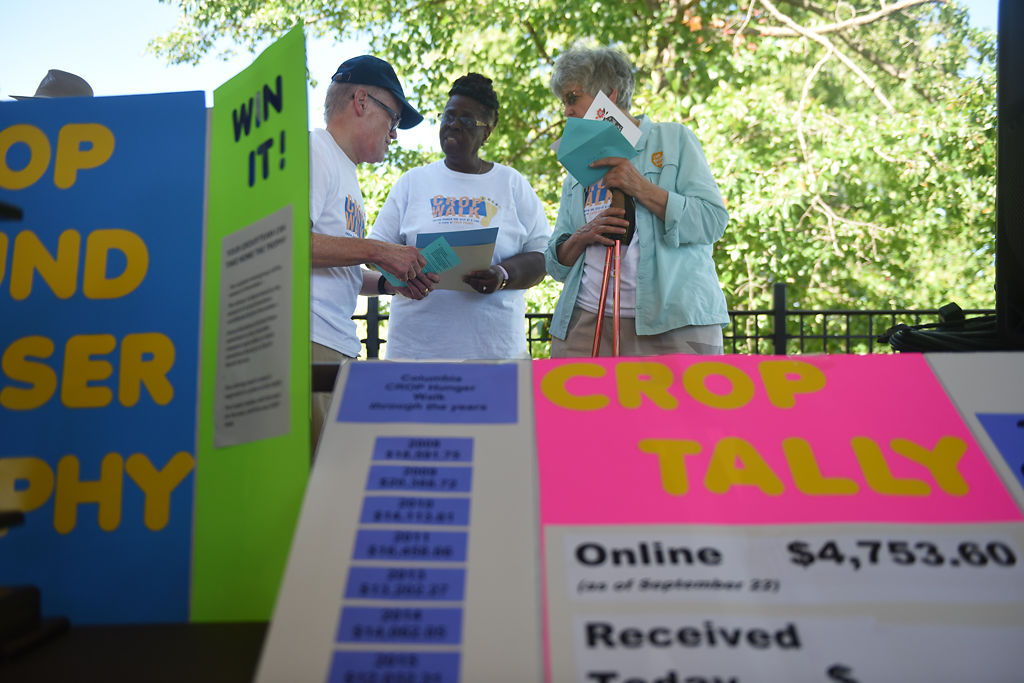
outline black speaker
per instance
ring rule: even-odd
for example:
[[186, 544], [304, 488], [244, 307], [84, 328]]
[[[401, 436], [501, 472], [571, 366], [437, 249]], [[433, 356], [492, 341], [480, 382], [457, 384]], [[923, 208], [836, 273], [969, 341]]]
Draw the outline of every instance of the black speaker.
[[1024, 74], [1024, 42], [1020, 39], [1024, 28], [1024, 3], [1020, 0], [1000, 0], [998, 19], [998, 120], [996, 229], [996, 316], [999, 335], [1007, 348], [1024, 348]]

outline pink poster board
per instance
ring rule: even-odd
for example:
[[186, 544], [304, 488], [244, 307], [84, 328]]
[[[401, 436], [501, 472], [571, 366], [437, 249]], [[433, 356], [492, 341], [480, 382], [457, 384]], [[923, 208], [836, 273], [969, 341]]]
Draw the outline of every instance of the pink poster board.
[[534, 384], [542, 524], [759, 524], [872, 522], [895, 523], [943, 523], [1020, 521], [1021, 514], [922, 355], [843, 356], [812, 357], [702, 356], [535, 361]]

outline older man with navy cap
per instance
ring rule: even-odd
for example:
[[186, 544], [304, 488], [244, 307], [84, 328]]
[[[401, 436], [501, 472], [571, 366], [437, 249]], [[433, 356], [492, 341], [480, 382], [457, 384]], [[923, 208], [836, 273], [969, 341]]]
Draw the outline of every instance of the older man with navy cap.
[[[378, 163], [385, 158], [389, 145], [397, 137], [396, 129], [409, 129], [424, 119], [408, 102], [392, 66], [380, 59], [366, 54], [343, 62], [334, 75], [325, 99], [325, 129], [316, 129], [310, 133], [310, 212], [312, 231], [311, 335], [313, 360], [344, 363], [360, 354], [361, 345], [352, 316], [359, 295], [379, 295], [379, 274], [362, 269], [361, 264], [373, 264], [409, 282], [400, 292], [415, 299], [425, 297], [436, 277], [421, 273], [426, 261], [417, 248], [365, 239], [365, 211], [356, 172], [358, 163]], [[313, 443], [315, 448], [330, 396], [316, 393], [313, 400]]]

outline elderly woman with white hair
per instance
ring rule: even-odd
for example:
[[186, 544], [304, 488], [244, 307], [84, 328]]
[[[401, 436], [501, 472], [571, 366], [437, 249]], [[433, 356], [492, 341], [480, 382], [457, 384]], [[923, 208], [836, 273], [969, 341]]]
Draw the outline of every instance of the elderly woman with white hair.
[[[607, 248], [630, 226], [625, 208], [611, 208], [611, 189], [620, 190], [636, 202], [626, 202], [631, 214], [635, 213], [635, 232], [624, 250], [618, 276], [620, 289], [620, 349], [623, 356], [646, 356], [676, 353], [719, 354], [723, 352], [722, 326], [730, 321], [712, 255], [714, 243], [722, 237], [729, 217], [698, 140], [688, 128], [678, 123], [656, 123], [643, 115], [635, 117], [630, 113], [634, 88], [633, 68], [628, 58], [616, 49], [576, 46], [563, 53], [556, 61], [549, 88], [562, 102], [566, 117], [583, 117], [598, 93], [603, 92], [639, 127], [641, 135], [632, 158], [607, 157], [592, 164], [609, 168], [602, 178], [587, 188], [570, 175], [564, 180], [558, 217], [545, 256], [547, 273], [564, 284], [552, 321], [552, 357], [590, 356], [594, 343]], [[600, 351], [604, 356], [612, 346], [612, 325], [602, 325]], [[612, 297], [606, 297], [606, 315], [612, 315]]]

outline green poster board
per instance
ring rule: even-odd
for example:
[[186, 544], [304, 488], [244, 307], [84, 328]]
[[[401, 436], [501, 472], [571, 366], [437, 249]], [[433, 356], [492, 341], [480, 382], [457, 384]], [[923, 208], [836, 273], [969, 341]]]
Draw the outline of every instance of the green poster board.
[[298, 26], [262, 53], [249, 68], [215, 90], [210, 130], [210, 177], [204, 297], [196, 511], [191, 617], [193, 621], [263, 620], [270, 616], [285, 563], [309, 471], [310, 450], [309, 300], [310, 238], [308, 211], [309, 177], [305, 51], [302, 29]]

